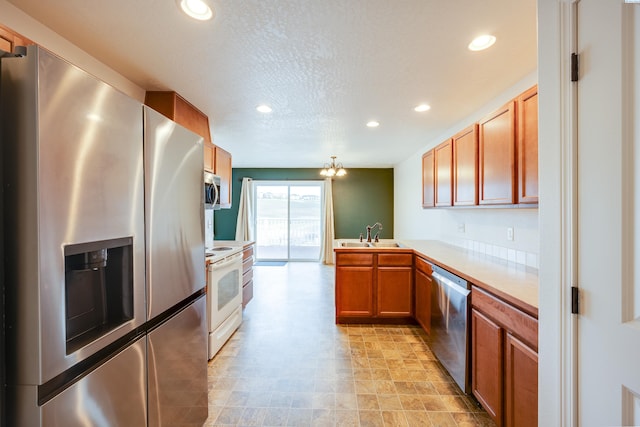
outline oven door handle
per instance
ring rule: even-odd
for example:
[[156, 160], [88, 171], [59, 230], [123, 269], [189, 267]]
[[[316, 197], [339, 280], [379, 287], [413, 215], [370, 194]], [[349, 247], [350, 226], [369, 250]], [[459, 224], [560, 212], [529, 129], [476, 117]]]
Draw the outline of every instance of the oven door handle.
[[[242, 252], [229, 257], [228, 259], [210, 263], [209, 266], [209, 271], [214, 271], [212, 270], [224, 268], [235, 263], [240, 260], [241, 260], [242, 256]], [[241, 266], [241, 261], [240, 264]]]

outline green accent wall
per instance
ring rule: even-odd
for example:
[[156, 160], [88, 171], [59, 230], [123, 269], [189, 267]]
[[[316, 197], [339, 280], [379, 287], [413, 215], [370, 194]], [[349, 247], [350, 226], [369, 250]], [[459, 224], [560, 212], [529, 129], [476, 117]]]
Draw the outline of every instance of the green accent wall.
[[[392, 168], [349, 168], [346, 176], [333, 179], [333, 197], [335, 224], [335, 238], [358, 238], [359, 234], [366, 232], [365, 227], [379, 221], [384, 226], [380, 234], [380, 238], [393, 238], [394, 208], [393, 210], [394, 196], [393, 191], [394, 185]], [[251, 177], [254, 181], [265, 180], [322, 180], [318, 169], [298, 168], [233, 168], [232, 173], [232, 208], [215, 211], [214, 222], [215, 240], [234, 240], [242, 181], [242, 177]]]

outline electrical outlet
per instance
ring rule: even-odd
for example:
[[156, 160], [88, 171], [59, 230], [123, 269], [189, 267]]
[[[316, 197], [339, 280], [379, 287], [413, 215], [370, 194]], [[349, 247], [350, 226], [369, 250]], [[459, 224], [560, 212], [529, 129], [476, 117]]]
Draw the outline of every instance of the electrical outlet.
[[507, 230], [507, 240], [512, 241], [514, 240], [514, 231], [513, 227], [508, 227]]
[[461, 233], [465, 233], [465, 224], [463, 223], [459, 223], [458, 226], [458, 231]]

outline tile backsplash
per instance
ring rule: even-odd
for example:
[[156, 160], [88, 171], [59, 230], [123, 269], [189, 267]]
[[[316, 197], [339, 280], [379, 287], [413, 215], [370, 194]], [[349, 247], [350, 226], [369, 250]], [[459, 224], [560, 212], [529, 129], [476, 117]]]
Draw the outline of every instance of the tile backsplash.
[[537, 253], [523, 251], [509, 248], [497, 245], [469, 239], [458, 238], [450, 239], [447, 242], [477, 253], [495, 257], [502, 259], [506, 261], [524, 265], [537, 269], [539, 268], [539, 258]]

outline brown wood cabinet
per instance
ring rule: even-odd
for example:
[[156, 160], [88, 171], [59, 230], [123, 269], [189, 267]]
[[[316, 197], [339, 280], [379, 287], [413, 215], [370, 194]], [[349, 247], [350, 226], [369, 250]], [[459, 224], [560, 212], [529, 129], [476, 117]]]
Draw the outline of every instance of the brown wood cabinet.
[[441, 207], [444, 206], [452, 206], [452, 176], [453, 148], [452, 139], [449, 139], [434, 148], [434, 157], [435, 179], [434, 185], [435, 191], [435, 206]]
[[431, 329], [431, 297], [432, 277], [431, 279], [432, 265], [425, 260], [415, 255], [415, 268], [414, 273], [415, 298], [414, 313], [416, 321], [421, 325], [425, 332], [430, 333]]
[[27, 46], [35, 44], [34, 42], [19, 34], [7, 27], [0, 25], [0, 50], [8, 52], [13, 52], [16, 46]]
[[221, 148], [216, 146], [215, 149], [215, 168], [214, 173], [220, 177], [220, 208], [231, 208], [232, 180], [232, 157], [230, 153]]
[[336, 253], [335, 283], [336, 323], [378, 322], [395, 321], [399, 320], [410, 321], [413, 315], [413, 256], [411, 252], [399, 253], [388, 253], [364, 250], [359, 252], [353, 251]]
[[377, 300], [376, 315], [380, 317], [390, 317], [394, 318], [413, 317], [413, 254], [391, 254], [381, 253], [377, 255], [378, 260], [377, 275]]
[[537, 346], [538, 328], [537, 319], [481, 289], [472, 286], [471, 343], [472, 360], [471, 365], [473, 394], [492, 417], [498, 426], [506, 426], [537, 425], [537, 392], [538, 388], [537, 377], [538, 366], [537, 357]]
[[456, 206], [478, 205], [478, 146], [477, 125], [473, 124], [457, 134], [452, 138], [453, 150], [453, 205]]
[[204, 141], [208, 142], [212, 141], [210, 133], [209, 121], [207, 116], [177, 93], [173, 91], [147, 91], [145, 95], [145, 104], [184, 127], [203, 137]]
[[518, 160], [517, 164], [518, 178], [518, 203], [524, 204], [529, 203], [538, 203], [538, 91], [536, 85], [523, 93], [517, 99], [517, 148]]
[[430, 150], [422, 156], [422, 208], [434, 207], [435, 205], [434, 191], [435, 179], [434, 156], [434, 151]]
[[538, 425], [537, 421], [538, 371], [538, 356], [535, 351], [511, 334], [507, 332], [506, 343], [505, 388], [505, 426], [534, 427]]
[[253, 271], [254, 249], [254, 244], [248, 244], [243, 249], [243, 299], [242, 303], [243, 309], [253, 297]]
[[205, 141], [203, 146], [204, 158], [204, 170], [209, 171], [207, 172], [215, 173], [215, 145]]
[[515, 102], [511, 101], [479, 122], [478, 128], [479, 140], [479, 204], [485, 205], [496, 204], [515, 204], [515, 170]]
[[503, 349], [504, 349], [502, 328], [477, 310], [472, 309], [471, 318], [471, 324], [472, 330], [471, 334], [472, 374], [472, 390], [473, 394], [493, 419], [498, 426], [502, 425], [501, 421], [503, 393], [502, 381], [503, 361]]
[[485, 118], [478, 123], [468, 127], [426, 153], [422, 156], [422, 204], [424, 208], [434, 207], [486, 205], [537, 204], [539, 199], [538, 194], [538, 101], [536, 85]]

